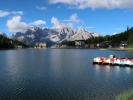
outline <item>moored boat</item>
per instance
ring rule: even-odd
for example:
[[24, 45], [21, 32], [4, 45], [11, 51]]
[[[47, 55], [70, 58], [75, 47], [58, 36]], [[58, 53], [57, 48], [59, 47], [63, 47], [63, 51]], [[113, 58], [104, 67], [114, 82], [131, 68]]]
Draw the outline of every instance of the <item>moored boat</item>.
[[133, 66], [133, 59], [131, 58], [118, 58], [113, 55], [110, 55], [108, 58], [104, 57], [97, 57], [93, 59], [93, 64], [106, 65], [114, 65], [127, 66]]

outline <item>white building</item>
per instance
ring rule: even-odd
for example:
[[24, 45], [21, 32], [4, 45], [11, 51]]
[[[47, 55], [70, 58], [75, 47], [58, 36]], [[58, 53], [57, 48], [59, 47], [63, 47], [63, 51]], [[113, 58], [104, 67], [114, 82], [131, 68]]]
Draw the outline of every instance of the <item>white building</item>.
[[35, 48], [46, 48], [46, 43], [36, 43]]

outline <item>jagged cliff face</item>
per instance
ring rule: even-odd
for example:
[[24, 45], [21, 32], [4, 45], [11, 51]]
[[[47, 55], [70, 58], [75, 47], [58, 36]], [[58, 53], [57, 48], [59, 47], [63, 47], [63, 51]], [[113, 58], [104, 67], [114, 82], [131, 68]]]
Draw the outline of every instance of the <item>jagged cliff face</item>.
[[59, 35], [61, 40], [68, 39], [72, 36], [74, 35], [74, 31], [69, 27], [63, 27], [65, 28], [57, 29], [58, 35]]
[[51, 35], [55, 35], [59, 33], [54, 30], [49, 29], [35, 28], [31, 28], [33, 29], [29, 29], [24, 33], [18, 32], [12, 36], [12, 38], [20, 41], [25, 43], [29, 45], [33, 45], [33, 46], [37, 43], [42, 42], [40, 43], [45, 43], [49, 45], [55, 44], [53, 43], [56, 41], [52, 38], [55, 38]]
[[72, 41], [79, 40], [86, 40], [90, 38], [93, 38], [93, 35], [90, 33], [81, 28], [80, 28], [76, 30], [74, 35], [70, 37], [71, 42]]
[[70, 41], [81, 40], [86, 40], [90, 38], [92, 38], [96, 36], [96, 33], [94, 36], [94, 33], [90, 33], [81, 28], [76, 30], [75, 32], [69, 27], [63, 27], [65, 28], [57, 29], [50, 29], [44, 28], [46, 29], [39, 28], [35, 28], [29, 29], [24, 33], [18, 32], [12, 36], [12, 38], [20, 41], [25, 43], [29, 45], [33, 45], [33, 46], [37, 43], [39, 42], [44, 43], [45, 43], [49, 46], [50, 46], [57, 43], [58, 42], [60, 42], [64, 40]]

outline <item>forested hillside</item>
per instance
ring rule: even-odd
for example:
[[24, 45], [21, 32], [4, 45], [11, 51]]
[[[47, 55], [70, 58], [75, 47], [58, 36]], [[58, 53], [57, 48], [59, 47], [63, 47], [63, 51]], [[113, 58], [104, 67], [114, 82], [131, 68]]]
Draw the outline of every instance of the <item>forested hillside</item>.
[[16, 48], [20, 47], [22, 48], [29, 47], [23, 43], [20, 42], [15, 40], [10, 39], [7, 37], [3, 35], [0, 35], [0, 49], [5, 49]]
[[107, 42], [107, 41], [113, 46], [117, 46], [118, 45], [123, 41], [127, 41], [128, 46], [129, 46], [133, 45], [133, 26], [132, 28], [128, 28], [127, 26], [127, 30], [118, 34], [114, 35], [109, 36], [111, 35], [109, 35], [97, 37], [93, 39], [88, 39], [86, 42], [86, 43], [95, 44], [103, 42]]

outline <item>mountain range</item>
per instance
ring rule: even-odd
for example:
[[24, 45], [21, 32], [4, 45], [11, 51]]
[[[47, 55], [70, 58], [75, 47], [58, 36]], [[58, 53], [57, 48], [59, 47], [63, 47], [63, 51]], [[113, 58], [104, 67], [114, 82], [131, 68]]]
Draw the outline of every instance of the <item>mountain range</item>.
[[14, 39], [22, 42], [28, 45], [32, 45], [33, 46], [37, 43], [45, 43], [48, 45], [46, 46], [51, 46], [57, 43], [59, 43], [65, 40], [69, 41], [84, 40], [90, 39], [96, 37], [100, 36], [96, 33], [93, 33], [89, 32], [82, 28], [78, 28], [78, 29], [74, 31], [73, 29], [69, 27], [65, 27], [58, 29], [54, 29], [42, 28], [38, 27], [34, 27], [30, 29], [29, 29], [25, 32], [18, 32], [12, 35], [12, 39]]

